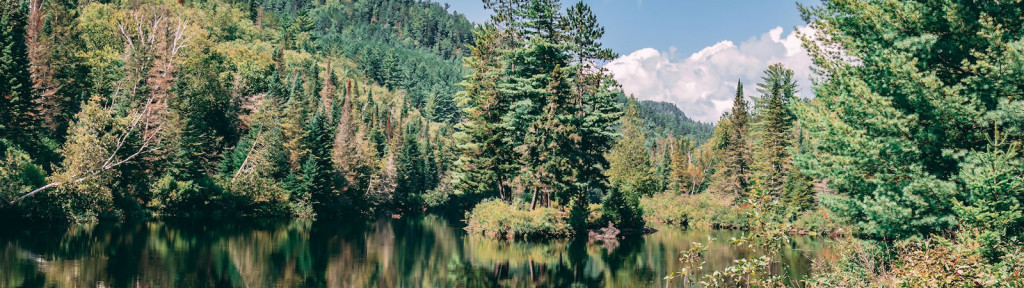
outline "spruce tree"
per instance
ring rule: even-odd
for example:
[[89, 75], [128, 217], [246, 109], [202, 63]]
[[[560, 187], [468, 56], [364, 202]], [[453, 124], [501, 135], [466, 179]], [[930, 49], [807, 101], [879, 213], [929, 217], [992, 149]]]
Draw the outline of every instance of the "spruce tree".
[[36, 118], [39, 112], [34, 95], [31, 91], [31, 82], [29, 70], [28, 48], [26, 44], [25, 32], [26, 22], [26, 8], [20, 0], [1, 0], [0, 5], [0, 108], [0, 137], [7, 139], [31, 154], [38, 153], [34, 127], [36, 127]]
[[500, 35], [497, 29], [488, 23], [474, 31], [477, 41], [471, 48], [471, 56], [464, 59], [465, 67], [474, 70], [461, 85], [465, 90], [458, 93], [456, 100], [464, 116], [462, 121], [456, 126], [460, 130], [454, 134], [460, 155], [455, 164], [457, 168], [455, 188], [459, 193], [481, 195], [498, 195], [502, 198], [508, 200], [506, 182], [510, 177], [507, 164], [510, 152], [503, 136], [504, 131], [498, 127], [509, 106], [498, 86], [504, 72], [503, 60], [499, 54]]
[[740, 197], [746, 197], [749, 188], [750, 168], [750, 153], [748, 143], [748, 136], [750, 115], [747, 101], [744, 97], [742, 82], [738, 81], [736, 93], [731, 111], [722, 117], [727, 117], [727, 125], [722, 125], [725, 133], [725, 139], [722, 139], [723, 159], [723, 169], [719, 172], [724, 176], [720, 181], [722, 192], [731, 193]]
[[341, 211], [329, 211], [340, 207], [342, 201], [334, 175], [334, 167], [331, 156], [333, 145], [333, 129], [329, 129], [325, 113], [322, 109], [318, 109], [309, 119], [305, 127], [305, 148], [309, 152], [302, 166], [302, 178], [310, 184], [310, 197], [314, 209], [318, 215], [326, 215], [335, 214]]
[[791, 168], [791, 156], [790, 151], [793, 145], [792, 124], [793, 126], [792, 105], [796, 85], [793, 72], [780, 64], [776, 63], [769, 66], [765, 71], [757, 90], [762, 94], [755, 111], [756, 119], [754, 136], [754, 176], [760, 189], [766, 190], [767, 195], [778, 198], [784, 195], [784, 184]]

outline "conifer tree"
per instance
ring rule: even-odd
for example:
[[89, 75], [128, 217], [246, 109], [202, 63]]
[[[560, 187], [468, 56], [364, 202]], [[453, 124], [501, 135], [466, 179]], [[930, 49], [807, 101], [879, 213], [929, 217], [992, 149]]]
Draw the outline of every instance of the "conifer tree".
[[791, 156], [790, 151], [793, 146], [792, 125], [793, 127], [792, 104], [796, 85], [792, 70], [786, 68], [777, 62], [769, 66], [764, 72], [761, 83], [758, 83], [758, 90], [762, 95], [756, 108], [756, 119], [754, 137], [754, 176], [760, 189], [765, 189], [768, 195], [777, 198], [782, 197], [784, 193], [784, 184], [791, 168]]
[[578, 67], [577, 78], [574, 86], [578, 95], [582, 95], [585, 91], [591, 93], [596, 93], [603, 79], [602, 75], [605, 69], [601, 67], [602, 62], [612, 60], [618, 56], [610, 49], [603, 47], [600, 41], [604, 34], [604, 28], [598, 22], [590, 7], [582, 2], [578, 2], [566, 9], [566, 14], [562, 22], [563, 37], [570, 47], [570, 53], [573, 54], [575, 63]]
[[670, 165], [671, 169], [670, 174], [669, 190], [677, 193], [691, 193], [691, 183], [689, 175], [691, 167], [691, 156], [693, 151], [692, 142], [688, 139], [684, 138], [678, 139], [670, 138], [671, 142], [670, 150], [668, 152], [670, 156]]
[[455, 133], [460, 155], [455, 164], [458, 169], [455, 188], [461, 193], [483, 195], [497, 194], [503, 199], [507, 199], [506, 194], [507, 190], [505, 181], [511, 178], [506, 174], [508, 165], [504, 165], [509, 148], [505, 144], [499, 125], [509, 106], [498, 87], [504, 68], [498, 49], [500, 38], [498, 30], [489, 23], [475, 31], [476, 43], [471, 48], [471, 56], [464, 59], [465, 67], [474, 70], [461, 85], [465, 90], [458, 93], [456, 100], [464, 115], [462, 122], [458, 124], [459, 131]]
[[318, 109], [309, 119], [305, 127], [306, 134], [304, 138], [305, 148], [309, 152], [302, 166], [302, 176], [304, 180], [310, 182], [310, 195], [313, 207], [318, 215], [328, 215], [332, 213], [341, 212], [333, 209], [340, 208], [342, 201], [334, 175], [334, 168], [331, 156], [333, 145], [333, 129], [329, 129], [325, 113], [322, 109]]
[[417, 127], [419, 121], [410, 121], [403, 129], [401, 151], [396, 161], [398, 166], [397, 168], [398, 184], [395, 197], [396, 203], [400, 208], [415, 208], [418, 202], [418, 198], [427, 185], [424, 181], [426, 177], [424, 169], [424, 158], [421, 152], [421, 146], [418, 138], [421, 127]]
[[723, 169], [718, 172], [725, 176], [720, 179], [722, 192], [731, 193], [741, 197], [745, 197], [749, 187], [750, 167], [750, 155], [748, 143], [749, 122], [750, 118], [747, 100], [743, 97], [743, 83], [738, 81], [736, 93], [731, 111], [722, 117], [727, 119], [726, 125], [720, 124], [725, 133], [721, 146], [723, 150]]
[[39, 112], [34, 95], [31, 91], [31, 81], [29, 71], [28, 49], [25, 36], [26, 18], [26, 8], [20, 0], [1, 0], [0, 5], [0, 47], [0, 108], [0, 137], [7, 139], [31, 154], [38, 153], [34, 127], [36, 127], [36, 118]]
[[[1020, 169], [1020, 145], [1022, 137], [1022, 77], [1019, 68], [1010, 72], [1003, 67], [1020, 67], [1024, 48], [1020, 44], [1023, 38], [1024, 14], [1019, 1], [940, 2], [912, 1], [898, 4], [869, 1], [823, 1], [822, 6], [803, 9], [804, 17], [815, 26], [817, 35], [807, 38], [805, 43], [814, 63], [829, 78], [815, 84], [816, 103], [800, 113], [801, 129], [808, 133], [810, 152], [798, 156], [797, 165], [815, 179], [827, 179], [836, 195], [822, 195], [822, 204], [854, 225], [861, 235], [883, 239], [901, 239], [943, 231], [962, 223], [992, 223], [976, 227], [986, 231], [984, 246], [995, 247], [1003, 231], [1021, 233], [1021, 226], [1019, 206], [995, 204], [984, 199], [1002, 198], [1012, 202], [1022, 200], [1019, 177], [1012, 181], [1002, 177]], [[983, 186], [976, 180], [988, 179]], [[1011, 183], [1017, 187], [999, 186]]]
[[29, 4], [28, 47], [31, 72], [34, 92], [39, 100], [39, 106], [42, 123], [48, 130], [46, 134], [60, 142], [64, 137], [72, 116], [77, 112], [78, 107], [85, 98], [86, 89], [89, 85], [89, 69], [82, 62], [78, 53], [84, 49], [78, 25], [78, 2], [71, 0], [55, 0], [51, 1], [31, 0]]

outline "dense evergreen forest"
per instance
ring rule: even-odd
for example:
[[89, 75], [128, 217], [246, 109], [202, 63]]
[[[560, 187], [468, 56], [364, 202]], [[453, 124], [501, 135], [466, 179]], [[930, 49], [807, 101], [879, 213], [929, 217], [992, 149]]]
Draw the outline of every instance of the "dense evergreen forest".
[[[697, 277], [706, 243], [697, 243], [679, 257], [689, 267], [668, 276], [687, 285], [778, 286], [796, 282], [771, 273], [778, 253], [795, 233], [833, 236], [839, 255], [800, 283], [816, 286], [977, 286], [1024, 285], [1024, 144], [1024, 3], [1017, 1], [825, 1], [814, 7], [798, 7], [815, 32], [802, 36], [816, 73], [813, 87], [797, 87], [794, 72], [780, 64], [763, 67], [760, 83], [737, 83], [732, 107], [715, 125], [693, 121], [671, 103], [643, 101], [625, 93], [603, 65], [618, 55], [600, 44], [605, 30], [587, 4], [542, 0], [485, 0], [480, 4], [493, 12], [490, 21], [475, 24], [441, 4], [417, 0], [238, 0], [176, 1], [0, 0], [0, 210], [4, 216], [77, 222], [138, 217], [271, 217], [326, 218], [414, 214], [428, 211], [465, 213], [468, 231], [488, 237], [530, 239], [584, 236], [600, 227], [615, 226], [625, 234], [648, 234], [651, 221], [696, 228], [737, 229], [751, 232], [732, 243], [765, 252], [711, 276]], [[814, 98], [796, 98], [796, 91], [811, 91]], [[757, 95], [744, 95], [744, 85], [754, 85]]]

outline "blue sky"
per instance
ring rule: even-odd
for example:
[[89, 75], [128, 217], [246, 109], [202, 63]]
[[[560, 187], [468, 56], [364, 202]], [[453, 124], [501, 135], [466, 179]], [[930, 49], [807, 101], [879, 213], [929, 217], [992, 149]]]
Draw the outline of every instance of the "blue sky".
[[[782, 63], [797, 73], [801, 97], [810, 97], [810, 62], [795, 31], [814, 33], [803, 21], [794, 1], [789, 0], [583, 0], [591, 7], [606, 30], [602, 43], [622, 56], [607, 65], [627, 92], [641, 99], [672, 102], [678, 106], [690, 117], [703, 122], [716, 122], [721, 114], [730, 108], [737, 80], [745, 82], [744, 94], [756, 96], [755, 84], [764, 69], [772, 63]], [[489, 19], [489, 11], [485, 10], [480, 0], [440, 0], [478, 24]], [[819, 0], [798, 0], [805, 5], [817, 5]], [[571, 5], [575, 1], [563, 1], [563, 6]]]
[[[604, 41], [606, 46], [621, 54], [626, 54], [644, 48], [653, 48], [667, 52], [672, 46], [682, 53], [692, 53], [723, 40], [741, 41], [760, 34], [773, 28], [780, 26], [788, 30], [796, 26], [804, 24], [793, 0], [700, 0], [584, 0], [591, 7], [606, 30]], [[465, 14], [469, 20], [478, 23], [485, 21], [489, 18], [489, 11], [484, 9], [481, 0], [446, 0], [441, 2], [450, 4], [452, 10]], [[805, 5], [819, 3], [815, 0], [801, 0]], [[563, 6], [571, 5], [576, 1], [563, 1]]]

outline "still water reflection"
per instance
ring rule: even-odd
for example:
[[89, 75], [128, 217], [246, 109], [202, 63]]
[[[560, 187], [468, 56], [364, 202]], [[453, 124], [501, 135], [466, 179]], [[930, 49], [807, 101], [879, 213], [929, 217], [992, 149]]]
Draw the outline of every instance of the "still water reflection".
[[[215, 221], [156, 221], [65, 226], [21, 225], [5, 221], [0, 233], [0, 287], [85, 287], [102, 286], [125, 287], [295, 287], [299, 286], [354, 287], [437, 287], [538, 286], [626, 287], [666, 286], [662, 277], [680, 266], [677, 253], [696, 241], [703, 241], [709, 236], [719, 239], [708, 252], [706, 268], [719, 269], [729, 265], [732, 260], [753, 255], [750, 251], [729, 247], [727, 239], [741, 235], [732, 231], [687, 231], [666, 227], [654, 234], [621, 241], [613, 250], [583, 241], [514, 242], [490, 240], [468, 235], [459, 224], [435, 215], [400, 220], [384, 219], [372, 221], [285, 221], [220, 223]], [[828, 254], [821, 242], [807, 238], [796, 238], [776, 270], [800, 279], [810, 268], [810, 259]]]

